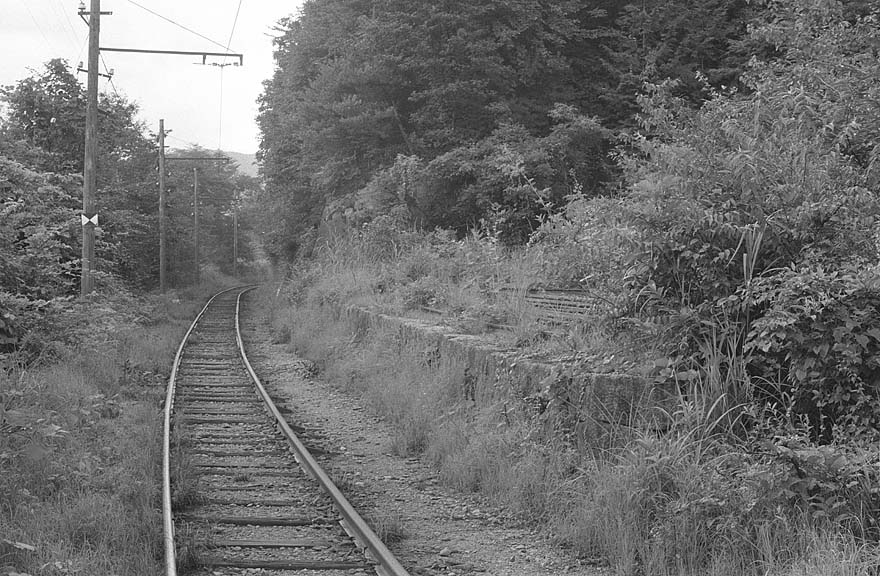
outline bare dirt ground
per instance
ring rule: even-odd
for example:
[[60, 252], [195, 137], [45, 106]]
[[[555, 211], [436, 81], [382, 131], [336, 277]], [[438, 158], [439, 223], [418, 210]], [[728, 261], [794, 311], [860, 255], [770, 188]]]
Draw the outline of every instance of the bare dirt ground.
[[507, 576], [546, 576], [557, 575], [608, 576], [608, 570], [585, 564], [476, 494], [462, 494], [440, 485], [432, 469], [417, 458], [403, 458], [392, 453], [390, 427], [374, 416], [361, 400], [332, 387], [311, 374], [309, 363], [292, 355], [286, 346], [272, 343], [267, 323], [260, 312], [245, 312], [243, 334], [251, 361], [260, 377], [304, 442], [357, 509], [380, 534], [387, 531], [386, 543], [413, 576], [458, 576], [476, 574]]

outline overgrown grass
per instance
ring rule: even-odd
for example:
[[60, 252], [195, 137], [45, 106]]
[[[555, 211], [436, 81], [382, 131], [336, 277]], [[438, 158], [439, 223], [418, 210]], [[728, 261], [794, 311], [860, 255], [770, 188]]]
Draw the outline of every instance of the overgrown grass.
[[391, 545], [400, 542], [407, 538], [407, 532], [404, 526], [404, 522], [400, 512], [395, 510], [381, 509], [377, 509], [372, 514], [368, 515], [365, 519], [382, 542]]
[[[364, 394], [399, 428], [399, 451], [426, 455], [450, 485], [484, 492], [549, 525], [564, 543], [606, 560], [620, 574], [876, 574], [880, 521], [880, 463], [876, 448], [880, 418], [880, 334], [876, 179], [871, 162], [839, 143], [877, 140], [873, 124], [861, 115], [876, 98], [876, 61], [869, 49], [878, 34], [874, 19], [845, 16], [841, 3], [795, 1], [773, 4], [767, 23], [754, 25], [751, 40], [775, 45], [772, 59], [755, 58], [743, 80], [749, 93], [717, 91], [701, 76], [708, 99], [697, 110], [680, 98], [675, 80], [646, 85], [640, 98], [640, 125], [615, 153], [621, 173], [620, 187], [606, 197], [586, 197], [575, 182], [565, 207], [550, 206], [522, 249], [501, 249], [503, 214], [487, 215], [478, 234], [458, 241], [443, 232], [417, 234], [388, 213], [347, 234], [323, 239], [295, 294], [309, 343], [294, 324], [289, 341], [307, 356], [315, 350], [329, 378]], [[501, 342], [525, 352], [570, 353], [591, 369], [635, 368], [643, 378], [676, 391], [653, 426], [604, 424], [581, 398], [598, 395], [593, 377], [548, 378], [546, 385], [528, 387], [503, 377], [471, 387], [461, 365], [445, 371], [443, 358], [428, 363], [403, 330], [372, 331], [340, 321], [340, 310], [352, 303], [408, 315], [429, 308], [461, 333], [484, 334], [500, 323], [513, 328]], [[594, 295], [594, 328], [559, 335], [524, 313], [522, 291], [533, 285], [576, 286]]]
[[199, 492], [200, 476], [193, 464], [193, 457], [189, 451], [192, 446], [192, 441], [187, 432], [188, 428], [186, 414], [176, 413], [172, 422], [171, 437], [171, 473], [172, 505], [178, 512], [201, 503]]
[[[366, 399], [396, 429], [391, 448], [399, 454], [420, 456], [436, 467], [443, 483], [463, 491], [479, 491], [522, 518], [544, 527], [560, 544], [611, 566], [618, 575], [772, 575], [871, 574], [880, 550], [858, 525], [870, 526], [877, 519], [876, 498], [867, 486], [876, 457], [844, 470], [833, 469], [837, 452], [814, 452], [808, 443], [792, 437], [790, 453], [769, 451], [776, 431], [754, 429], [760, 418], [748, 404], [753, 391], [735, 344], [722, 336], [705, 341], [706, 366], [681, 382], [680, 393], [647, 427], [629, 426], [572, 409], [556, 410], [552, 402], [537, 408], [531, 403], [536, 392], [504, 378], [476, 383], [467, 369], [467, 359], [445, 357], [435, 348], [399, 329], [368, 324], [358, 317], [342, 314], [347, 305], [371, 303], [375, 310], [401, 313], [400, 285], [385, 285], [387, 299], [371, 282], [407, 266], [407, 252], [395, 263], [343, 261], [335, 268], [321, 265], [266, 297], [275, 334], [296, 353], [315, 362], [323, 378]], [[569, 335], [589, 342], [569, 348], [600, 363], [614, 353], [602, 328]], [[435, 299], [460, 289], [436, 281], [431, 293]], [[516, 330], [528, 335], [530, 319], [521, 310]], [[481, 305], [490, 315], [498, 312], [491, 299], [483, 297]], [[847, 507], [839, 503], [853, 494], [862, 494]], [[650, 422], [644, 415], [629, 422]]]
[[48, 328], [32, 338], [30, 350], [50, 350], [49, 354], [7, 354], [0, 376], [0, 565], [5, 571], [32, 574], [115, 574], [121, 576], [153, 575], [162, 572], [160, 475], [161, 459], [161, 407], [170, 363], [181, 335], [212, 286], [204, 286], [194, 291], [136, 299], [124, 293], [100, 294], [91, 305], [71, 304], [55, 311]]

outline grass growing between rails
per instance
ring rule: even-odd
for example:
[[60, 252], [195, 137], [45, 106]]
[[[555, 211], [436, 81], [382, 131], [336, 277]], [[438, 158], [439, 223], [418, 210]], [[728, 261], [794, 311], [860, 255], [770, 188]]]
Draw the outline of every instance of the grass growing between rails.
[[129, 576], [152, 575], [162, 573], [161, 476], [161, 408], [171, 361], [181, 336], [213, 286], [171, 295], [135, 298], [123, 292], [99, 293], [92, 304], [56, 303], [45, 314], [40, 328], [29, 332], [18, 350], [3, 355], [0, 379], [0, 574], [61, 575], [84, 574]]

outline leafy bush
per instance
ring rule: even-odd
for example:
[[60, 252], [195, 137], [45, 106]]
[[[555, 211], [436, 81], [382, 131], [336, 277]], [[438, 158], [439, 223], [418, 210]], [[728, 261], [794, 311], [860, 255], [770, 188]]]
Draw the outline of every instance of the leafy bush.
[[742, 378], [786, 382], [801, 410], [829, 417], [829, 424], [853, 428], [851, 434], [874, 427], [877, 416], [874, 329], [878, 327], [873, 290], [861, 290], [847, 271], [878, 262], [877, 222], [880, 206], [874, 190], [878, 181], [873, 143], [880, 135], [875, 109], [880, 89], [872, 80], [880, 71], [872, 47], [880, 38], [872, 17], [845, 19], [842, 4], [833, 1], [805, 2], [790, 0], [776, 3], [768, 21], [753, 32], [754, 39], [777, 47], [778, 59], [763, 63], [754, 59], [744, 80], [751, 93], [744, 95], [707, 90], [711, 97], [697, 112], [672, 95], [674, 83], [653, 84], [642, 98], [642, 132], [629, 139], [630, 151], [624, 158], [630, 190], [624, 209], [634, 230], [629, 303], [630, 314], [650, 319], [669, 344], [667, 352], [684, 368], [700, 368], [711, 362], [711, 342], [721, 330], [731, 359], [746, 353], [749, 370]]
[[79, 224], [73, 218], [77, 207], [76, 192], [78, 177], [37, 171], [0, 155], [0, 180], [6, 187], [0, 201], [0, 261], [4, 271], [0, 279], [0, 289], [25, 297], [46, 300], [70, 293], [78, 280]]
[[628, 293], [620, 288], [624, 283], [631, 265], [633, 246], [637, 231], [625, 218], [624, 200], [620, 198], [604, 197], [589, 198], [581, 194], [574, 194], [568, 197], [564, 211], [549, 216], [530, 238], [529, 249], [539, 254], [542, 265], [540, 273], [541, 281], [550, 287], [576, 287], [591, 293], [596, 299], [598, 310], [603, 310], [608, 314], [614, 314], [624, 306]]
[[762, 505], [769, 511], [781, 503], [803, 510], [815, 522], [828, 522], [845, 527], [859, 537], [874, 540], [880, 538], [880, 490], [878, 486], [877, 454], [870, 450], [815, 445], [796, 438], [778, 438], [773, 441], [759, 441], [765, 455], [760, 461], [763, 468], [752, 474], [752, 480], [758, 481], [761, 490], [758, 494]]
[[572, 106], [557, 104], [547, 113], [554, 125], [546, 136], [536, 136], [523, 125], [512, 122], [502, 122], [490, 135], [471, 145], [459, 147], [432, 160], [420, 170], [412, 188], [412, 203], [423, 225], [448, 227], [462, 236], [478, 222], [492, 230], [494, 236], [506, 246], [524, 245], [544, 218], [563, 209], [565, 197], [577, 190], [590, 196], [604, 192], [607, 183], [613, 179], [614, 172], [606, 157], [610, 134], [594, 119], [582, 115]]
[[753, 324], [744, 352], [754, 354], [756, 364], [764, 374], [779, 374], [781, 390], [774, 390], [775, 398], [789, 397], [795, 412], [808, 415], [814, 436], [825, 439], [867, 441], [880, 435], [880, 292], [877, 285], [876, 268], [831, 270], [816, 268], [785, 269], [771, 278], [758, 279], [753, 286], [753, 305], [766, 311]]

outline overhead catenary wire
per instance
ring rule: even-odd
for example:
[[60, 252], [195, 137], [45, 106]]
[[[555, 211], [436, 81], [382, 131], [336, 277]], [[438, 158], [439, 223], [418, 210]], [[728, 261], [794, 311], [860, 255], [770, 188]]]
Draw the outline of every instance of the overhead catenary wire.
[[56, 0], [56, 3], [52, 5], [58, 8], [62, 15], [66, 23], [66, 33], [69, 32], [69, 36], [72, 40], [74, 48], [79, 44], [79, 37], [77, 34], [76, 29], [73, 25], [71, 20], [67, 13], [67, 11], [61, 3], [60, 5], [61, 0]]
[[39, 22], [32, 12], [27, 0], [18, 0], [24, 6], [38, 30], [43, 39], [50, 48], [55, 51], [53, 44], [50, 41]]
[[86, 37], [83, 41], [78, 55], [75, 61], [76, 62], [81, 62], [83, 53], [85, 50], [88, 44], [88, 38]]
[[81, 43], [79, 52], [76, 59], [75, 58], [74, 62], [81, 62], [82, 60], [83, 53], [88, 45], [88, 34], [87, 36], [86, 34]]
[[[223, 49], [223, 51], [213, 52], [191, 52], [151, 50], [139, 50], [145, 52], [177, 54], [203, 54], [203, 64], [205, 54], [223, 58], [223, 64], [232, 65], [226, 63], [226, 59], [230, 56], [238, 57], [239, 62], [233, 65], [239, 66], [242, 55], [230, 52], [243, 6], [243, 0], [238, 1], [230, 31], [226, 43], [221, 43], [150, 8], [143, 3], [133, 0], [126, 0], [129, 4], [149, 13], [191, 34]], [[103, 54], [99, 53], [100, 63], [106, 73], [101, 75], [106, 76], [116, 98], [123, 98], [111, 77], [110, 68]], [[221, 67], [220, 106], [220, 128], [218, 148], [222, 140], [223, 100], [223, 80]], [[119, 52], [137, 52], [138, 50], [130, 49], [101, 47], [101, 51], [107, 50]], [[170, 137], [189, 147], [198, 147], [197, 143], [180, 138]], [[40, 27], [40, 32], [48, 43], [45, 32]], [[38, 24], [32, 12], [31, 18]], [[58, 4], [50, 4], [54, 8]], [[51, 0], [56, 3], [61, 0]], [[23, 3], [28, 0], [19, 0]]]
[[[112, 72], [105, 60], [103, 54], [99, 53], [99, 58], [104, 70], [104, 75], [107, 79], [114, 93], [118, 99], [122, 98], [118, 91], [112, 78]], [[80, 49], [80, 52], [76, 60], [77, 62], [81, 62], [82, 53], [88, 42], [88, 37], [86, 37], [83, 45]], [[65, 13], [65, 17], [70, 25], [70, 22]]]
[[103, 54], [99, 54], [100, 60], [103, 65], [105, 73], [110, 84], [117, 99], [121, 99], [121, 97], [117, 90], [112, 78], [113, 74], [111, 70], [107, 65], [104, 59]]
[[[226, 57], [224, 57], [220, 67], [219, 105], [218, 116], [218, 149], [222, 149], [222, 137], [223, 115], [223, 99], [224, 77], [224, 72], [226, 61]], [[243, 0], [239, 0], [232, 26], [226, 47], [226, 51], [229, 52], [239, 16]]]
[[[226, 50], [229, 51], [230, 49], [235, 30], [239, 16], [241, 7], [244, 0], [239, 0], [232, 27], [226, 46]], [[224, 61], [225, 63], [225, 56]]]
[[131, 4], [140, 8], [190, 33], [210, 42], [215, 45], [225, 49], [228, 53], [229, 48], [221, 43], [202, 34], [161, 14], [160, 14], [149, 8], [133, 0], [126, 0]]
[[176, 137], [170, 134], [170, 131], [166, 130], [165, 138], [170, 138], [179, 142], [185, 144], [190, 147], [195, 147], [199, 146], [195, 142]]

